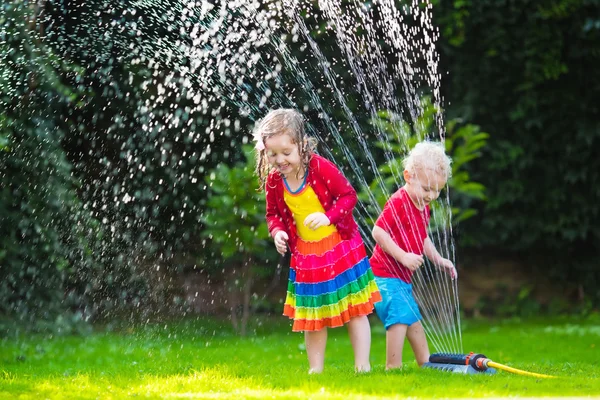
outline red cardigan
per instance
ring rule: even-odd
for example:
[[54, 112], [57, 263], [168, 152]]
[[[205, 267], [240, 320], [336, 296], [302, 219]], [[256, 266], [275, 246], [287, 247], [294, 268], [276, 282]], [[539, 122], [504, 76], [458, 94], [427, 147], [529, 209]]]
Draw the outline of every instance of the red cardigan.
[[[357, 194], [349, 182], [332, 162], [314, 153], [309, 162], [307, 182], [311, 186], [325, 210], [325, 214], [340, 234], [341, 238], [346, 240], [352, 238], [357, 231], [358, 227], [351, 213], [357, 201]], [[294, 219], [290, 210], [284, 200], [284, 185], [283, 178], [277, 170], [273, 169], [269, 174], [266, 184], [266, 218], [270, 234], [273, 238], [279, 230], [285, 231], [289, 237], [288, 243], [291, 251], [295, 249], [297, 238], [297, 232]]]

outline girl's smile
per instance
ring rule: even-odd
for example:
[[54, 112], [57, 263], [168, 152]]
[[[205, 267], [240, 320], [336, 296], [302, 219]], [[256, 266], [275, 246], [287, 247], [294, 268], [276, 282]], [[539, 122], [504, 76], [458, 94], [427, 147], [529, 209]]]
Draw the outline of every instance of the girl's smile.
[[265, 142], [266, 153], [270, 164], [279, 170], [286, 178], [298, 175], [299, 177], [303, 166], [301, 160], [298, 150], [298, 145], [294, 143], [291, 136], [287, 133], [283, 133], [266, 139]]

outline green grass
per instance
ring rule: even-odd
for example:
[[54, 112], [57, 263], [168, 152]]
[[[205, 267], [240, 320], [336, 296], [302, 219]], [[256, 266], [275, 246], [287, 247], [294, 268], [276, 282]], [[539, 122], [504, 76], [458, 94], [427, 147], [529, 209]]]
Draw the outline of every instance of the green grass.
[[325, 372], [319, 376], [308, 375], [302, 335], [292, 333], [285, 318], [254, 320], [253, 335], [243, 340], [233, 335], [227, 323], [213, 320], [197, 320], [164, 325], [134, 327], [111, 333], [97, 333], [82, 337], [25, 336], [0, 340], [0, 399], [60, 399], [181, 398], [206, 399], [275, 398], [376, 399], [414, 397], [462, 398], [487, 397], [600, 396], [600, 367], [598, 361], [600, 342], [600, 317], [583, 319], [560, 319], [529, 321], [484, 322], [464, 321], [462, 335], [465, 352], [473, 351], [483, 353], [494, 361], [524, 370], [560, 376], [556, 379], [538, 379], [500, 371], [495, 375], [465, 375], [418, 368], [407, 344], [404, 355], [405, 367], [402, 371], [384, 372], [385, 334], [380, 322], [373, 318], [372, 373], [356, 375], [353, 371], [353, 357], [346, 328], [330, 330]]

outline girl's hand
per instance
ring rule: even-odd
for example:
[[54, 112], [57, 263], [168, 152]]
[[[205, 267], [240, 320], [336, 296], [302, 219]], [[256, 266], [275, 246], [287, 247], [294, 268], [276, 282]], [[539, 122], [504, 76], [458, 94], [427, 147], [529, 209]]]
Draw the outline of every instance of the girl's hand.
[[423, 264], [424, 260], [423, 256], [421, 255], [416, 254], [412, 253], [405, 253], [400, 261], [400, 262], [411, 271], [415, 271]]
[[326, 226], [330, 225], [330, 221], [327, 216], [323, 213], [319, 212], [315, 212], [307, 216], [304, 221], [304, 225], [313, 230], [315, 230], [320, 227], [322, 226]]
[[446, 273], [450, 275], [451, 279], [455, 280], [458, 276], [457, 271], [454, 265], [450, 260], [446, 259], [442, 259], [439, 265]]
[[289, 238], [286, 232], [282, 230], [280, 230], [275, 234], [274, 238], [274, 242], [277, 250], [281, 255], [285, 255], [285, 254], [287, 250], [287, 243], [289, 239]]

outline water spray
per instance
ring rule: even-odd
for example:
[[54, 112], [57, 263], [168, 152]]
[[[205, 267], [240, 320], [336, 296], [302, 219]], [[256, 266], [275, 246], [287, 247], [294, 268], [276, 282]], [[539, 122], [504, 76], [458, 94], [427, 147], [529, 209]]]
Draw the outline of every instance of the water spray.
[[435, 353], [430, 356], [429, 362], [422, 365], [427, 368], [439, 369], [445, 371], [468, 374], [480, 373], [493, 374], [498, 369], [522, 375], [531, 376], [541, 378], [555, 378], [555, 376], [548, 375], [530, 372], [510, 367], [493, 361], [482, 354], [472, 352], [468, 354], [446, 353]]

